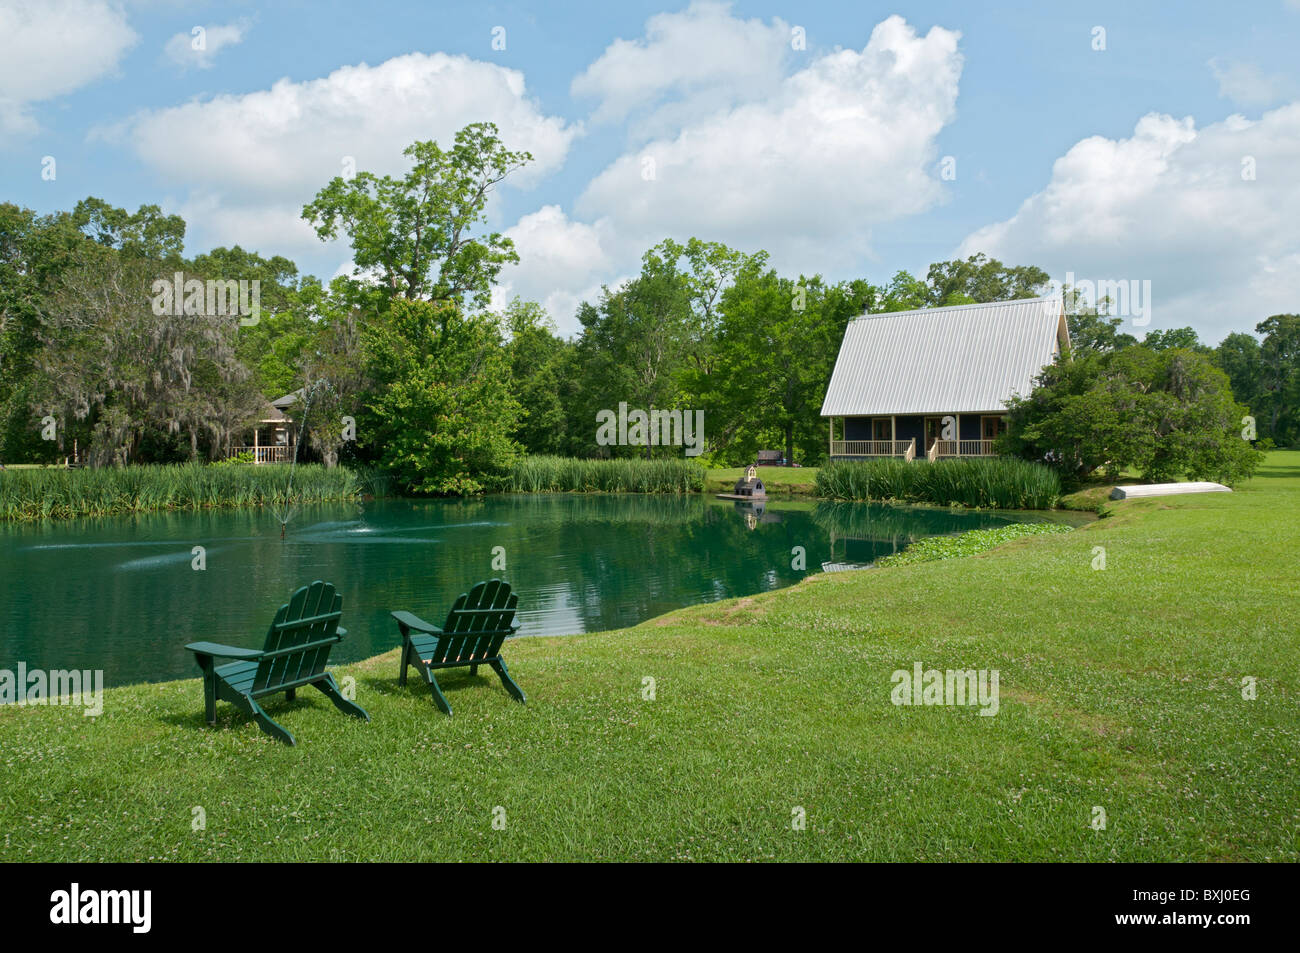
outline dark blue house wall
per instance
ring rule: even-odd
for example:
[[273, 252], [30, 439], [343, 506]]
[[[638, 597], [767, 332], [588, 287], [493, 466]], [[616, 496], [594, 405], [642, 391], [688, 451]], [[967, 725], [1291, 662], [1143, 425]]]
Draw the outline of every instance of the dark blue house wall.
[[[919, 450], [924, 446], [924, 415], [900, 415], [895, 418], [895, 432], [897, 440], [905, 441], [915, 438]], [[844, 432], [841, 440], [873, 440], [871, 425], [872, 417], [845, 417], [844, 422]], [[957, 439], [966, 440], [977, 440], [982, 438], [981, 414], [975, 413], [960, 414], [960, 432]], [[925, 416], [947, 416], [941, 414]]]
[[872, 440], [871, 427], [871, 417], [849, 417], [844, 419], [844, 440]]
[[905, 441], [916, 438], [918, 451], [924, 448], [923, 433], [923, 417], [919, 416], [901, 415], [896, 418], [895, 431], [897, 440]]

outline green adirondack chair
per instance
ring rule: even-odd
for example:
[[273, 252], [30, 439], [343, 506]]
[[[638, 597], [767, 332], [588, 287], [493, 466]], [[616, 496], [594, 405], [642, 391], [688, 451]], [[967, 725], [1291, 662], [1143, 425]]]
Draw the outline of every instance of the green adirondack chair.
[[451, 716], [452, 710], [434, 675], [435, 669], [469, 667], [473, 676], [481, 663], [490, 666], [500, 678], [507, 692], [521, 703], [525, 703], [525, 694], [511, 678], [500, 652], [504, 639], [518, 630], [513, 624], [518, 598], [507, 583], [494, 579], [476, 584], [470, 591], [458, 596], [441, 629], [408, 612], [396, 611], [391, 613], [398, 623], [402, 639], [402, 656], [398, 684], [406, 685], [408, 665], [416, 666], [431, 689], [434, 701], [444, 713]]
[[[288, 602], [277, 611], [262, 650], [246, 649], [209, 642], [187, 644], [203, 673], [206, 721], [213, 726], [217, 699], [228, 701], [254, 718], [263, 731], [292, 746], [295, 742], [293, 735], [267, 715], [257, 700], [281, 692], [292, 702], [299, 687], [311, 685], [319, 689], [344, 713], [369, 721], [369, 713], [343, 696], [331, 674], [324, 670], [332, 647], [347, 633], [339, 624], [343, 599], [332, 584], [318, 580], [295, 591]], [[236, 660], [218, 665], [215, 660], [224, 658]]]

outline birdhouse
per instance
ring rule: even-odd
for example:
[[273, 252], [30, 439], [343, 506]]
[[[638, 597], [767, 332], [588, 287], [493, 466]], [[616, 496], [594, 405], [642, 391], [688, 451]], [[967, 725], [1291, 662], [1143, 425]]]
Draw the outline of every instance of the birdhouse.
[[743, 477], [736, 482], [733, 492], [734, 497], [759, 500], [766, 499], [766, 494], [763, 482], [757, 477], [757, 470], [756, 466], [750, 466]]

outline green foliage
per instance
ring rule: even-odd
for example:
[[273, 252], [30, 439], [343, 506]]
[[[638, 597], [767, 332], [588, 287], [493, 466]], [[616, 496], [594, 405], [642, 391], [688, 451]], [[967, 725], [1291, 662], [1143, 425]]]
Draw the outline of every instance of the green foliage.
[[385, 318], [366, 326], [362, 336], [375, 387], [368, 400], [366, 419], [358, 421], [359, 439], [376, 449], [382, 464], [408, 491], [439, 494], [480, 493], [511, 466], [518, 448], [510, 438], [520, 408], [510, 392], [510, 369], [498, 326], [489, 316], [462, 314], [458, 309], [421, 301], [397, 300]]
[[1044, 369], [1030, 395], [1010, 401], [1008, 433], [1000, 440], [1000, 447], [1026, 459], [1047, 462], [1072, 484], [1077, 484], [1102, 467], [1110, 480], [1126, 467], [1136, 468], [1151, 482], [1164, 482], [1177, 479], [1216, 480], [1232, 486], [1251, 474], [1261, 457], [1241, 435], [1247, 408], [1235, 402], [1226, 377], [1206, 355], [1180, 348], [1156, 351], [1137, 344], [1110, 352], [1083, 352]]
[[656, 458], [647, 460], [638, 458], [602, 460], [568, 458], [542, 455], [522, 457], [512, 466], [504, 481], [504, 488], [512, 492], [536, 493], [545, 492], [693, 493], [704, 489], [706, 471], [695, 462], [679, 458]]
[[973, 303], [983, 303], [1033, 297], [1049, 282], [1049, 274], [1036, 266], [1006, 266], [996, 259], [990, 259], [981, 253], [974, 255], [963, 261], [957, 260], [932, 264], [927, 273], [924, 307], [937, 307]]
[[156, 510], [232, 506], [259, 506], [360, 498], [361, 487], [356, 475], [344, 468], [329, 469], [316, 465], [297, 465], [292, 474], [290, 465], [216, 466], [190, 463], [181, 465], [135, 466], [120, 468], [29, 468], [0, 470], [0, 520], [21, 521], [121, 514]]
[[1195, 330], [1190, 327], [1161, 330], [1155, 330], [1147, 332], [1142, 341], [1143, 346], [1152, 350], [1167, 350], [1173, 348], [1181, 348], [1202, 353], [1210, 353], [1211, 349], [1201, 343]]
[[518, 261], [511, 240], [496, 232], [474, 236], [473, 230], [487, 221], [485, 210], [490, 192], [505, 178], [532, 160], [531, 153], [509, 151], [497, 137], [497, 127], [490, 122], [469, 124], [457, 132], [452, 149], [444, 150], [433, 140], [415, 142], [403, 152], [414, 164], [401, 179], [363, 171], [350, 178], [335, 177], [303, 209], [303, 217], [312, 224], [321, 240], [332, 240], [344, 232], [350, 241], [357, 275], [376, 271], [384, 280], [374, 288], [380, 295], [440, 301], [461, 306], [487, 307], [492, 284], [504, 263]]
[[1267, 433], [1277, 444], [1290, 446], [1300, 444], [1300, 314], [1280, 314], [1271, 316], [1256, 326], [1256, 331], [1265, 336], [1260, 348], [1260, 367], [1259, 384], [1262, 392], [1258, 410], [1265, 422]]
[[716, 345], [715, 371], [709, 380], [708, 402], [714, 420], [713, 435], [723, 446], [720, 461], [739, 464], [753, 461], [759, 449], [780, 449], [788, 461], [817, 462], [825, 453], [825, 421], [820, 418], [820, 408], [847, 322], [866, 308], [869, 289], [864, 282], [828, 285], [818, 276], [787, 279], [752, 266], [741, 272], [722, 296], [722, 311]]
[[915, 542], [902, 552], [883, 557], [873, 564], [877, 567], [897, 566], [979, 554], [1008, 541], [1026, 536], [1059, 534], [1072, 532], [1072, 527], [1056, 523], [1019, 523], [995, 528], [969, 531], [958, 535], [928, 537]]
[[553, 323], [541, 305], [516, 298], [506, 308], [502, 321], [510, 334], [508, 349], [513, 393], [522, 408], [512, 436], [528, 453], [557, 453], [567, 448], [570, 424], [565, 412], [564, 399], [569, 381], [572, 346], [555, 335]]
[[213, 462], [211, 466], [217, 467], [252, 464], [255, 462], [255, 456], [253, 450], [246, 450], [232, 455], [225, 459]]
[[1043, 465], [1008, 457], [972, 459], [943, 459], [932, 462], [884, 458], [860, 461], [833, 461], [819, 469], [816, 484], [817, 496], [833, 500], [888, 500], [999, 509], [1049, 509], [1057, 505], [1061, 492], [1061, 482], [1056, 473]]

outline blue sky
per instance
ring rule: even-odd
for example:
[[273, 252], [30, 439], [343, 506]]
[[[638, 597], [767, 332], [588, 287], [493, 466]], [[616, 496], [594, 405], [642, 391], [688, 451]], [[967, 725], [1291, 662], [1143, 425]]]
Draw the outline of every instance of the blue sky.
[[[514, 236], [523, 260], [504, 274], [503, 292], [543, 300], [561, 330], [573, 331], [575, 303], [635, 271], [642, 250], [665, 236], [713, 238], [749, 250], [766, 247], [781, 270], [885, 281], [899, 268], [921, 273], [933, 261], [984, 250], [1010, 263], [1042, 265], [1055, 277], [1151, 282], [1151, 329], [1191, 324], [1212, 341], [1300, 303], [1300, 74], [1293, 48], [1300, 33], [1300, 2], [1035, 4], [715, 3], [215, 3], [0, 0], [0, 197], [48, 213], [92, 194], [131, 208], [149, 201], [186, 216], [189, 253], [231, 243], [293, 258], [304, 271], [329, 277], [348, 265], [347, 246], [319, 244], [296, 213], [351, 155], [360, 168], [398, 173], [402, 148], [416, 137], [446, 140], [468, 120], [496, 120], [507, 143], [539, 157], [529, 174], [498, 192], [491, 210], [493, 224]], [[206, 30], [203, 52], [189, 42], [196, 25]], [[55, 159], [54, 180], [42, 176], [46, 156]]]

